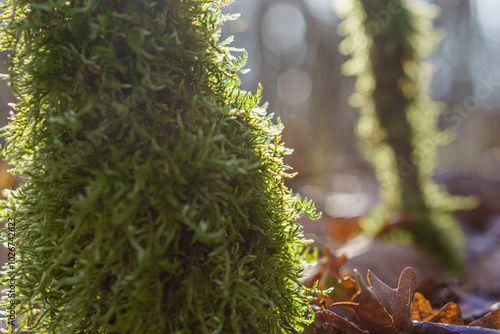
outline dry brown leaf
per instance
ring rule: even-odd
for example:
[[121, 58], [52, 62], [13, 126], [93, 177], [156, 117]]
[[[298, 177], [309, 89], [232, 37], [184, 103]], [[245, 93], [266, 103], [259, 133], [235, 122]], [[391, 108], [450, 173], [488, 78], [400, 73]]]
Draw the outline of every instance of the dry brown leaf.
[[[412, 268], [406, 268], [401, 274], [399, 279], [398, 288], [394, 290], [378, 279], [372, 272], [368, 271], [368, 285], [360, 274], [356, 270], [356, 279], [360, 288], [357, 294], [353, 297], [351, 302], [343, 302], [331, 304], [334, 306], [345, 306], [354, 310], [364, 330], [372, 334], [399, 334], [410, 333], [412, 328], [411, 315], [411, 308], [416, 285], [416, 274]], [[332, 325], [342, 330], [348, 325], [349, 321], [339, 316], [328, 310], [323, 310], [322, 315], [333, 320]]]
[[359, 287], [350, 277], [341, 278], [339, 271], [339, 269], [348, 259], [344, 256], [336, 256], [325, 249], [324, 258], [326, 258], [326, 263], [322, 264], [319, 273], [307, 282], [307, 287], [312, 287], [316, 280], [318, 281], [318, 290], [325, 290], [333, 287], [332, 292], [321, 299], [319, 299], [314, 303], [319, 305], [322, 301], [328, 305], [335, 302], [345, 301], [349, 301], [351, 298], [357, 291]]
[[1, 190], [5, 189], [9, 189], [13, 187], [15, 181], [15, 177], [7, 171], [13, 166], [8, 165], [8, 164], [2, 161], [0, 161], [0, 198], [3, 198], [3, 195], [1, 195]]
[[347, 259], [348, 258], [344, 255], [337, 256], [333, 254], [327, 250], [325, 250], [324, 254], [327, 259], [328, 268], [332, 275], [337, 278], [340, 279], [341, 277], [340, 272], [340, 268], [346, 263]]
[[460, 307], [454, 303], [448, 303], [438, 311], [433, 310], [429, 301], [421, 293], [415, 293], [416, 285], [416, 272], [411, 268], [405, 268], [399, 277], [398, 288], [393, 289], [384, 283], [368, 269], [368, 284], [356, 269], [354, 275], [356, 279], [342, 280], [338, 279], [331, 274], [330, 268], [338, 268], [331, 259], [328, 264], [324, 265], [326, 273], [338, 290], [345, 289], [353, 291], [357, 290], [349, 301], [344, 301], [332, 303], [326, 308], [325, 302], [328, 298], [322, 301], [321, 308], [316, 306], [316, 319], [314, 323], [305, 333], [310, 334], [336, 334], [340, 333], [351, 334], [442, 334], [446, 333], [473, 334], [500, 333], [500, 310], [493, 311], [465, 326]]
[[462, 313], [460, 308], [457, 304], [450, 302], [445, 305], [432, 317], [427, 321], [430, 322], [449, 324], [458, 325], [463, 325]]
[[[327, 250], [324, 250], [323, 254], [322, 263], [313, 267], [306, 269], [305, 274], [308, 276], [301, 280], [305, 287], [311, 288], [318, 280], [319, 288], [323, 290], [332, 287], [327, 285], [330, 282], [323, 277], [327, 274], [331, 277], [338, 279], [342, 278], [339, 271], [341, 266], [342, 267], [347, 260], [347, 257], [343, 255], [338, 257]], [[322, 283], [322, 279], [324, 281], [326, 280], [326, 282]]]
[[[393, 328], [399, 333], [409, 333], [412, 327], [411, 316], [411, 311], [416, 285], [416, 275], [414, 270], [408, 267], [404, 269], [400, 276], [397, 290], [391, 288], [380, 280], [370, 271], [368, 271], [368, 280], [371, 287], [369, 290], [361, 276], [358, 273], [358, 282], [361, 286], [363, 291], [370, 291], [376, 301], [378, 301], [383, 310], [390, 316], [391, 322], [390, 326], [385, 328]], [[372, 333], [388, 333], [388, 331], [381, 331], [371, 326], [377, 324], [377, 320], [373, 318], [373, 314], [370, 314], [369, 309], [361, 309], [355, 310], [366, 328]], [[354, 301], [360, 303], [370, 295], [361, 293], [354, 298]]]
[[350, 239], [361, 232], [360, 221], [363, 217], [352, 217], [348, 218], [342, 217], [328, 217], [328, 233], [331, 238], [340, 242], [343, 243]]
[[[354, 334], [369, 334], [369, 332], [360, 328], [351, 322], [331, 311], [325, 308], [321, 313], [334, 327], [343, 331], [347, 333]], [[347, 307], [347, 303], [343, 303], [346, 305]]]
[[349, 277], [339, 279], [333, 276], [330, 271], [326, 271], [322, 276], [320, 280], [318, 285], [318, 289], [323, 290], [334, 287], [333, 288], [332, 292], [324, 296], [324, 302], [328, 305], [338, 302], [349, 301], [353, 295], [357, 293], [357, 284]]
[[498, 309], [488, 313], [484, 316], [481, 318], [471, 322], [468, 326], [477, 326], [485, 328], [493, 329], [497, 329], [500, 330], [500, 309]]
[[414, 301], [411, 313], [412, 317], [412, 320], [421, 321], [427, 321], [433, 317], [437, 313], [433, 310], [429, 301], [425, 298], [423, 294], [416, 292], [414, 297]]
[[460, 325], [455, 325], [439, 323], [424, 322], [416, 321], [413, 328], [412, 334], [499, 334], [499, 330], [477, 327], [472, 327]]

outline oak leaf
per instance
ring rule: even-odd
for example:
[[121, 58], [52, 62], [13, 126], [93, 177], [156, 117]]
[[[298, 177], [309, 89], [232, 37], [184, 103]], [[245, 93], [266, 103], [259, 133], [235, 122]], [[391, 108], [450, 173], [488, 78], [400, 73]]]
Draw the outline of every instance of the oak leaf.
[[432, 308], [431, 303], [427, 300], [423, 294], [416, 292], [414, 297], [414, 301], [411, 313], [412, 317], [412, 320], [419, 321], [429, 321], [436, 313]]
[[477, 326], [485, 328], [495, 329], [500, 330], [500, 309], [498, 309], [488, 313], [481, 318], [471, 322], [468, 326]]
[[456, 325], [463, 325], [464, 323], [462, 317], [462, 313], [460, 307], [456, 303], [450, 302], [442, 307], [435, 315], [428, 320], [428, 322], [440, 323]]
[[344, 255], [336, 256], [326, 249], [323, 254], [325, 261], [321, 266], [319, 271], [311, 276], [311, 278], [306, 281], [304, 285], [309, 288], [313, 286], [318, 281], [318, 290], [325, 290], [333, 288], [330, 293], [324, 295], [312, 303], [316, 304], [325, 303], [328, 305], [335, 302], [346, 301], [350, 300], [353, 295], [357, 292], [357, 283], [350, 277], [343, 277], [340, 273], [340, 269], [348, 259]]
[[330, 321], [333, 326], [348, 333], [397, 334], [407, 334], [412, 332], [411, 310], [416, 286], [416, 275], [414, 270], [408, 267], [404, 269], [400, 276], [397, 290], [393, 289], [381, 281], [370, 271], [368, 271], [368, 285], [358, 271], [355, 271], [356, 279], [359, 286], [359, 291], [355, 294], [350, 302], [344, 302], [334, 303], [330, 306], [343, 306], [348, 307], [354, 310], [363, 328], [356, 326], [340, 316], [328, 310], [323, 310], [321, 314]]

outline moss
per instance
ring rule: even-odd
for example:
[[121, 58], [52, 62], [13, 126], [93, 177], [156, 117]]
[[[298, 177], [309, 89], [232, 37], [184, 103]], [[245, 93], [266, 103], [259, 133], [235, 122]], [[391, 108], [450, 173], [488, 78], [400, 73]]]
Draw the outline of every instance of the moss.
[[383, 204], [375, 208], [364, 227], [372, 235], [382, 232], [386, 221], [403, 220], [401, 226], [386, 234], [390, 240], [411, 241], [437, 256], [455, 274], [462, 270], [465, 258], [463, 232], [451, 213], [455, 210], [474, 207], [474, 199], [451, 196], [434, 182], [432, 175], [437, 159], [437, 149], [451, 140], [451, 132], [437, 131], [437, 122], [444, 109], [443, 104], [429, 99], [428, 94], [433, 67], [425, 58], [434, 50], [442, 35], [441, 31], [433, 28], [432, 21], [439, 11], [437, 6], [398, 0], [390, 1], [372, 0], [354, 0], [345, 2], [340, 14], [345, 18], [338, 30], [345, 36], [339, 51], [352, 56], [343, 66], [344, 74], [357, 76], [356, 91], [350, 98], [351, 105], [361, 109], [361, 117], [357, 128], [367, 159], [371, 162], [380, 185], [380, 194]]
[[19, 99], [5, 132], [8, 142], [3, 152], [25, 182], [3, 202], [2, 216], [17, 218], [17, 257], [14, 269], [4, 268], [4, 282], [9, 275], [17, 276], [17, 314], [26, 316], [20, 329], [50, 333], [281, 333], [283, 318], [296, 327], [300, 322], [308, 302], [297, 282], [303, 268], [303, 239], [296, 218], [302, 213], [312, 214], [315, 210], [310, 202], [301, 202], [284, 184], [288, 167], [282, 163], [282, 155], [289, 152], [280, 142], [281, 124], [275, 124], [255, 96], [238, 89], [244, 59], [235, 58], [227, 42], [219, 42], [218, 27], [227, 18], [220, 13], [220, 4], [199, 0], [164, 0], [160, 1], [94, 0], [18, 0], [3, 3], [1, 47], [12, 51], [9, 61], [11, 87]]

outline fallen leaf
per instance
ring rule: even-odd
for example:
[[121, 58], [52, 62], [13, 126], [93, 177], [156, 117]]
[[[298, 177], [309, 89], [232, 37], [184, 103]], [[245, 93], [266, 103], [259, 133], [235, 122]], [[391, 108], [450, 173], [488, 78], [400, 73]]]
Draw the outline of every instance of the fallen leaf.
[[5, 198], [1, 194], [1, 190], [5, 189], [9, 189], [13, 188], [15, 181], [15, 177], [7, 171], [13, 166], [8, 165], [6, 162], [0, 161], [0, 198]]
[[493, 329], [497, 329], [500, 330], [500, 309], [498, 309], [488, 313], [484, 316], [470, 323], [469, 326], [477, 326], [485, 328]]
[[328, 225], [328, 229], [329, 237], [338, 241], [341, 243], [344, 243], [353, 237], [361, 232], [360, 222], [363, 217], [358, 216], [356, 217], [348, 217], [350, 218], [342, 217], [327, 217]]
[[349, 288], [352, 292], [356, 291], [349, 300], [331, 303], [328, 307], [326, 304], [327, 298], [323, 299], [319, 305], [312, 305], [316, 316], [315, 321], [306, 329], [305, 334], [444, 334], [500, 334], [500, 309], [493, 311], [465, 326], [461, 309], [457, 303], [449, 302], [438, 311], [433, 310], [430, 302], [420, 293], [415, 293], [416, 285], [416, 274], [412, 267], [405, 268], [399, 278], [397, 290], [392, 288], [383, 282], [368, 269], [367, 283], [358, 271], [354, 270], [354, 279], [338, 279], [331, 274], [330, 268], [338, 268], [332, 260], [324, 263], [325, 271], [334, 282], [347, 284], [338, 288]]
[[328, 294], [324, 296], [324, 302], [328, 305], [338, 302], [349, 301], [353, 295], [357, 293], [357, 284], [349, 277], [339, 279], [333, 276], [330, 271], [326, 271], [321, 278], [318, 285], [318, 289], [325, 290], [333, 287], [333, 290]]
[[412, 334], [499, 334], [498, 330], [484, 328], [478, 327], [473, 327], [458, 325], [454, 325], [438, 323], [425, 322], [415, 321], [413, 329]]
[[463, 325], [462, 313], [460, 308], [457, 304], [450, 302], [443, 306], [428, 322], [440, 323], [458, 325]]
[[337, 256], [333, 254], [327, 250], [326, 251], [325, 249], [324, 254], [327, 259], [328, 268], [332, 275], [337, 278], [341, 280], [340, 269], [347, 261], [347, 257], [344, 255]]
[[336, 256], [325, 249], [323, 256], [322, 263], [307, 272], [307, 277], [302, 280], [302, 282], [306, 287], [311, 288], [317, 281], [318, 285], [317, 288], [320, 290], [325, 290], [333, 288], [329, 294], [321, 296], [321, 297], [312, 302], [318, 305], [325, 303], [328, 305], [335, 302], [345, 301], [349, 301], [353, 295], [358, 291], [358, 285], [349, 277], [340, 277], [339, 269], [348, 259], [344, 256]]
[[[398, 288], [395, 290], [390, 287], [380, 280], [370, 271], [368, 271], [368, 281], [371, 287], [368, 287], [358, 272], [358, 282], [361, 286], [361, 293], [354, 298], [354, 301], [360, 303], [366, 302], [373, 305], [374, 309], [380, 310], [377, 312], [371, 313], [369, 308], [359, 307], [354, 309], [363, 324], [372, 334], [383, 333], [389, 333], [389, 329], [398, 333], [410, 333], [412, 328], [411, 315], [411, 310], [417, 282], [417, 277], [413, 268], [407, 267], [403, 271], [399, 277]], [[380, 320], [385, 319], [385, 313], [389, 316], [390, 322], [382, 321], [387, 325], [383, 330], [379, 325]], [[379, 314], [382, 317], [378, 320], [375, 313]], [[378, 306], [373, 302], [377, 302], [380, 306]]]
[[324, 282], [322, 288], [322, 280], [327, 280], [323, 277], [327, 274], [331, 277], [333, 277], [338, 280], [341, 280], [340, 269], [348, 259], [345, 255], [337, 256], [325, 249], [323, 253], [322, 263], [307, 269], [303, 273], [307, 276], [301, 280], [304, 285], [309, 288], [313, 286], [316, 281], [319, 281], [319, 289], [327, 289], [332, 286], [324, 287], [325, 283], [327, 285], [331, 282]]
[[[322, 315], [336, 328], [341, 330], [347, 333], [354, 334], [369, 334], [369, 332], [360, 328], [351, 322], [331, 311], [327, 309], [322, 311]], [[347, 303], [343, 303], [343, 304], [347, 306]], [[350, 303], [353, 305], [356, 303]]]
[[347, 327], [355, 326], [352, 333], [362, 333], [356, 330], [367, 331], [372, 334], [400, 334], [411, 333], [412, 328], [411, 315], [411, 311], [416, 284], [416, 274], [412, 268], [405, 268], [399, 277], [398, 289], [393, 289], [381, 281], [370, 271], [368, 271], [368, 278], [369, 286], [365, 281], [359, 272], [355, 271], [357, 281], [360, 288], [350, 302], [344, 302], [334, 303], [330, 306], [345, 306], [354, 310], [363, 328], [357, 326], [347, 320], [328, 310], [323, 310], [322, 314], [329, 319], [333, 326], [350, 333]]
[[427, 321], [434, 316], [436, 312], [432, 308], [430, 302], [425, 298], [423, 294], [416, 292], [414, 297], [414, 301], [411, 313], [412, 317], [412, 320], [421, 321]]

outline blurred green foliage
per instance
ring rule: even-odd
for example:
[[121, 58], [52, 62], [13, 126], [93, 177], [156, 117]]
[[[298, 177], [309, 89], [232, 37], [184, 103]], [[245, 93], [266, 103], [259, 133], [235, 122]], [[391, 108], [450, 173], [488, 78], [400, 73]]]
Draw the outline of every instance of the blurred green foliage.
[[3, 202], [2, 216], [17, 218], [17, 259], [13, 269], [4, 267], [4, 285], [10, 275], [16, 275], [16, 313], [24, 319], [17, 332], [28, 330], [43, 333], [283, 333], [283, 319], [298, 327], [309, 302], [298, 282], [307, 259], [297, 218], [302, 212], [314, 217], [314, 205], [293, 195], [283, 184], [289, 168], [282, 163], [282, 155], [290, 152], [279, 142], [283, 125], [274, 123], [263, 107], [258, 107], [259, 97], [238, 89], [244, 59], [235, 58], [227, 41], [219, 43], [219, 24], [231, 17], [221, 15], [220, 6], [229, 1], [172, 0], [154, 1], [117, 1], [16, 0], [3, 3], [1, 48], [11, 50], [9, 80], [18, 100], [5, 134], [9, 140], [3, 152], [18, 175], [23, 175], [24, 183]]
[[[352, 0], [344, 2], [338, 13], [345, 19], [339, 27], [340, 33], [346, 36], [340, 46], [341, 53], [352, 56], [342, 67], [344, 75], [356, 75], [356, 91], [350, 98], [351, 105], [361, 109], [361, 116], [356, 131], [362, 141], [362, 149], [373, 166], [380, 185], [382, 204], [374, 208], [364, 227], [368, 233], [374, 235], [383, 232], [388, 239], [403, 242], [412, 242], [433, 253], [441, 259], [454, 274], [460, 272], [464, 264], [464, 235], [451, 213], [456, 210], [473, 207], [475, 201], [470, 198], [453, 197], [433, 181], [432, 174], [436, 164], [438, 147], [447, 144], [453, 137], [451, 130], [437, 131], [438, 116], [445, 110], [444, 104], [428, 100], [428, 91], [433, 70], [432, 64], [425, 59], [435, 48], [444, 32], [433, 28], [432, 20], [439, 12], [439, 8], [433, 5], [399, 0], [384, 1], [378, 0]], [[388, 221], [398, 221], [398, 225], [393, 228], [385, 226]]]

